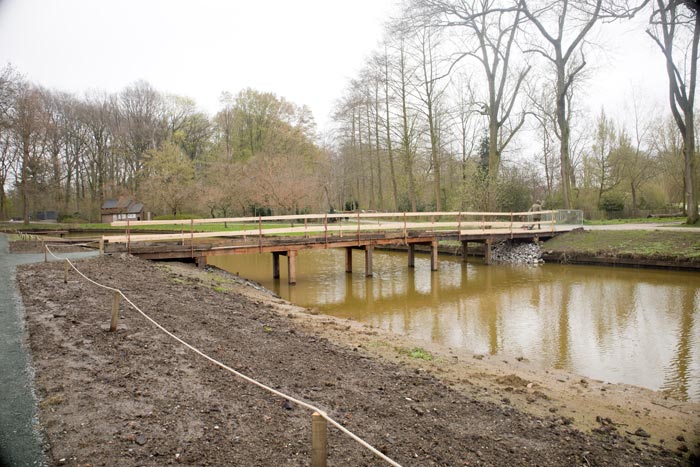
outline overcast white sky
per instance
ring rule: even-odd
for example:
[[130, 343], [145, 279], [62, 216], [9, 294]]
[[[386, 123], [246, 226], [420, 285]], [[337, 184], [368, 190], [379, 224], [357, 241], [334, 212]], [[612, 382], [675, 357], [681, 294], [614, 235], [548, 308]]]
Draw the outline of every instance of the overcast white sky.
[[[334, 101], [341, 96], [349, 78], [355, 77], [367, 55], [371, 53], [383, 35], [383, 23], [394, 10], [394, 0], [268, 0], [264, 1], [208, 0], [0, 0], [0, 67], [9, 61], [30, 80], [47, 87], [81, 94], [90, 89], [117, 91], [139, 79], [144, 79], [161, 91], [193, 97], [204, 110], [214, 114], [218, 108], [218, 100], [222, 90], [235, 93], [246, 87], [273, 92], [295, 103], [309, 105], [322, 131], [328, 120]], [[611, 116], [622, 116], [624, 102], [631, 99], [631, 86], [643, 102], [656, 102], [660, 112], [666, 112], [664, 63], [641, 27], [608, 27], [602, 34], [606, 63], [598, 62], [590, 81], [590, 92], [585, 104], [596, 114], [604, 103]]]

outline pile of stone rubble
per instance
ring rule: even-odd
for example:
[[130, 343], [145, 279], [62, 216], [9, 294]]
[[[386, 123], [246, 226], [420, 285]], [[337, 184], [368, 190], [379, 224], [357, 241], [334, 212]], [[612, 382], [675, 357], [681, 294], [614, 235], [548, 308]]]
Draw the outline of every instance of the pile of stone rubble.
[[542, 250], [539, 244], [533, 243], [517, 243], [506, 241], [495, 245], [492, 248], [491, 260], [495, 263], [524, 264], [534, 265], [544, 263], [544, 260], [541, 258]]

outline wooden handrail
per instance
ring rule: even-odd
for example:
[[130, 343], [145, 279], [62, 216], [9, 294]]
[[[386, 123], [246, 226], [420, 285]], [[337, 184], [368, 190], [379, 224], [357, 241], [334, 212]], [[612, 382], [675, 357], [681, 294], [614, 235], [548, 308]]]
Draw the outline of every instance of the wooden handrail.
[[[343, 219], [351, 217], [357, 219], [388, 218], [415, 217], [489, 217], [509, 217], [511, 212], [462, 212], [458, 211], [452, 212], [372, 212], [364, 213], [360, 211], [349, 213], [316, 214], [269, 216], [261, 218], [265, 221], [317, 220], [330, 219]], [[252, 217], [216, 218], [139, 221], [113, 221], [110, 226], [141, 226], [195, 224], [240, 223], [258, 223], [260, 216]], [[555, 214], [554, 210], [531, 212], [513, 212], [513, 216], [527, 216], [537, 214]]]
[[[303, 226], [295, 227], [262, 229], [262, 217], [255, 218], [258, 222], [257, 229], [247, 229], [235, 231], [220, 231], [191, 233], [191, 240], [198, 238], [227, 237], [243, 237], [244, 241], [249, 236], [258, 236], [260, 243], [263, 236], [291, 234], [298, 234], [306, 236], [310, 233], [322, 233], [326, 242], [329, 232], [341, 232], [355, 231], [359, 242], [361, 232], [374, 231], [392, 231], [401, 232], [406, 240], [408, 230], [429, 230], [443, 233], [454, 232], [461, 238], [462, 235], [476, 232], [498, 234], [504, 233], [509, 234], [527, 232], [532, 222], [528, 217], [534, 214], [552, 214], [551, 225], [553, 231], [555, 222], [554, 211], [541, 211], [533, 213], [496, 213], [508, 220], [490, 222], [475, 220], [471, 222], [466, 222], [461, 218], [467, 213], [454, 213], [459, 219], [451, 222], [407, 222], [406, 217], [413, 213], [390, 213], [392, 217], [404, 216], [402, 221], [387, 222], [366, 224], [361, 222], [363, 215], [356, 213], [357, 224], [335, 225], [329, 225], [327, 219], [335, 214], [320, 215], [324, 222], [320, 224], [309, 224], [305, 222]], [[113, 243], [129, 243], [136, 242], [178, 240], [182, 234], [156, 234], [134, 235], [131, 231], [127, 235], [103, 236], [103, 240]], [[471, 213], [469, 214], [485, 217], [491, 213]], [[522, 221], [512, 221], [517, 216], [523, 217]], [[192, 226], [198, 220], [190, 220]], [[371, 213], [373, 219], [378, 217]], [[228, 218], [229, 223], [234, 222]], [[129, 226], [133, 227], [134, 223]]]

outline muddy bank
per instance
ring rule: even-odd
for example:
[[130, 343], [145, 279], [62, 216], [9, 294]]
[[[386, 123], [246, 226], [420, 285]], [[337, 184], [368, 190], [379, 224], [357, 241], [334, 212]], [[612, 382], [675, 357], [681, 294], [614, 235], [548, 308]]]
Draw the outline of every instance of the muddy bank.
[[[427, 353], [413, 352], [415, 345], [357, 323], [306, 312], [224, 273], [199, 271], [184, 265], [151, 263], [124, 255], [77, 262], [81, 270], [96, 280], [117, 287], [170, 330], [217, 359], [265, 383], [318, 405], [403, 465], [688, 465], [688, 450], [697, 449], [697, 405], [665, 400], [638, 412], [632, 401], [643, 393], [634, 393], [626, 405], [612, 396], [616, 388], [623, 392], [630, 389], [577, 378], [561, 373], [550, 373], [566, 390], [554, 391], [523, 361], [494, 362], [487, 357], [454, 355], [447, 349], [425, 349]], [[64, 285], [62, 264], [40, 264], [22, 268], [17, 276], [24, 297], [37, 389], [40, 399], [40, 420], [51, 446], [50, 457], [56, 465], [307, 465], [310, 457], [310, 414], [239, 380], [206, 362], [159, 332], [141, 316], [123, 307], [119, 332], [106, 333], [111, 304], [111, 293], [90, 286], [74, 273]], [[382, 465], [348, 438], [331, 429], [329, 465]], [[587, 397], [596, 392], [613, 400], [612, 416], [600, 413], [593, 432], [578, 424], [591, 409]], [[582, 406], [571, 405], [567, 391], [583, 393]], [[667, 435], [655, 431], [654, 422], [667, 419]], [[520, 404], [538, 407], [541, 417], [517, 408]]]

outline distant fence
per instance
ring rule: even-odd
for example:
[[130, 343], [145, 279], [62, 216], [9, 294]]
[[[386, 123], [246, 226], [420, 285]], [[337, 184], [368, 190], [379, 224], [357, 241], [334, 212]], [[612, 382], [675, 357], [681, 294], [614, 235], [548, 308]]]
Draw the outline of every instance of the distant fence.
[[584, 215], [583, 210], [554, 210], [555, 222], [558, 225], [579, 226], [583, 225]]

